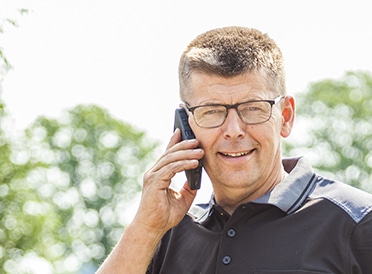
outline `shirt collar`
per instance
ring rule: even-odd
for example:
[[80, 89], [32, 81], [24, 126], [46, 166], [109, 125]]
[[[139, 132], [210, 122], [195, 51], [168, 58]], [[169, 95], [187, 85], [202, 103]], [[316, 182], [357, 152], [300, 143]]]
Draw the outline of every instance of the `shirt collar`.
[[284, 180], [275, 186], [272, 190], [261, 197], [251, 202], [262, 204], [272, 204], [288, 214], [292, 213], [301, 206], [315, 186], [316, 176], [309, 162], [304, 158], [289, 158], [283, 160], [284, 167], [289, 174]]
[[[289, 158], [283, 159], [283, 165], [285, 169], [289, 174], [284, 180], [275, 186], [272, 190], [256, 200], [252, 201], [252, 203], [263, 204], [272, 204], [288, 214], [292, 213], [300, 207], [313, 189], [315, 185], [316, 176], [311, 166], [306, 158], [300, 157], [302, 158]], [[211, 213], [212, 208], [215, 204], [214, 196], [213, 194], [208, 204], [201, 204], [191, 207], [188, 213], [195, 221], [201, 223], [205, 221]]]

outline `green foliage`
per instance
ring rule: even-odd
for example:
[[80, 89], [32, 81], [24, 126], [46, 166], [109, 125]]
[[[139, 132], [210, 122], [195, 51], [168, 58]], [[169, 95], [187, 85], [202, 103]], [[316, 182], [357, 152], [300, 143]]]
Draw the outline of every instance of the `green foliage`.
[[[21, 148], [25, 141], [22, 137], [13, 135], [9, 127], [10, 121], [3, 108], [0, 112], [0, 273], [15, 273], [8, 270], [13, 268], [13, 265], [17, 265], [17, 261], [22, 257], [27, 250], [31, 250], [38, 240], [41, 234], [42, 222], [41, 218], [47, 218], [44, 216], [33, 216], [26, 213], [32, 201], [38, 200], [37, 195], [29, 189], [24, 181], [24, 178], [28, 171], [36, 168], [36, 164], [24, 162], [20, 164], [24, 158], [24, 153]], [[53, 220], [53, 216], [51, 218], [47, 220]], [[19, 152], [18, 156], [15, 151]]]
[[140, 182], [144, 171], [148, 166], [157, 143], [147, 139], [144, 133], [114, 118], [105, 110], [97, 106], [78, 106], [68, 112], [60, 120], [39, 117], [22, 138], [11, 145], [5, 144], [1, 147], [3, 160], [0, 169], [2, 178], [0, 186], [1, 203], [0, 208], [0, 236], [2, 249], [0, 253], [0, 263], [3, 270], [9, 273], [38, 273], [36, 272], [20, 272], [19, 265], [28, 257], [32, 256], [53, 267], [52, 273], [77, 273], [80, 268], [89, 267], [93, 270], [108, 254], [120, 236], [127, 221], [125, 213], [132, 200], [139, 192], [141, 188]]
[[355, 186], [371, 191], [372, 186], [372, 76], [369, 72], [348, 72], [339, 80], [328, 79], [311, 84], [308, 92], [297, 95], [297, 111], [298, 121], [296, 126], [301, 127], [301, 137], [284, 143], [284, 150], [286, 155], [293, 155], [304, 154], [310, 157], [316, 169], [322, 173]]
[[[0, 46], [0, 273], [78, 273], [83, 271], [92, 273], [110, 251], [120, 236], [127, 221], [128, 209], [132, 199], [137, 195], [141, 188], [139, 183], [157, 145], [154, 141], [148, 140], [144, 133], [114, 118], [105, 110], [97, 106], [78, 106], [68, 112], [60, 119], [49, 119], [41, 116], [26, 132], [16, 133], [11, 125], [11, 118], [7, 115], [5, 105], [1, 99], [1, 81], [11, 65]], [[17, 26], [16, 20], [6, 19], [0, 22], [0, 34], [4, 33], [5, 25]], [[18, 12], [22, 15], [29, 11], [21, 8]]]

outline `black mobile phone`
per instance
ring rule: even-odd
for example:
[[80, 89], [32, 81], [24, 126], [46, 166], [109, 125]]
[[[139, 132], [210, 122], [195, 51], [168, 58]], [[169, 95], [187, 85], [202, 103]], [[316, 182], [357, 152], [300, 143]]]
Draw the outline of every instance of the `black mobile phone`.
[[[188, 122], [188, 116], [185, 109], [181, 108], [177, 108], [175, 112], [174, 131], [177, 127], [181, 130], [182, 140], [191, 139], [195, 139], [195, 136]], [[202, 160], [199, 160], [199, 164], [197, 168], [191, 170], [187, 170], [185, 171], [187, 179], [190, 189], [194, 190], [199, 189], [200, 189], [201, 182], [202, 168]]]

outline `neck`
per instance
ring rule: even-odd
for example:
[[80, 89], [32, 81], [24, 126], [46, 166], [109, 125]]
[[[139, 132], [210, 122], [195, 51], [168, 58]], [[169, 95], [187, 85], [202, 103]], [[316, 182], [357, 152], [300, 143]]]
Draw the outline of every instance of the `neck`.
[[275, 180], [268, 180], [265, 182], [256, 182], [252, 185], [245, 187], [235, 188], [230, 186], [226, 186], [214, 189], [214, 192], [216, 203], [224, 209], [228, 213], [231, 215], [239, 205], [255, 200], [261, 197], [270, 191], [285, 178], [287, 174], [283, 169], [280, 173]]

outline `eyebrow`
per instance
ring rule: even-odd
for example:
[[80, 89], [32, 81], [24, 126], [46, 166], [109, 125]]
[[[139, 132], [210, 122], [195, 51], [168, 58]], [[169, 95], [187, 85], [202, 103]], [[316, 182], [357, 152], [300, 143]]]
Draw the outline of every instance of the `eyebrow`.
[[239, 104], [254, 101], [270, 101], [275, 100], [276, 96], [274, 99], [255, 98], [252, 98], [243, 100], [236, 103], [230, 104], [226, 104], [219, 102], [210, 102], [202, 103], [198, 105], [194, 106], [192, 106], [187, 102], [185, 102], [186, 106], [190, 108], [192, 108], [202, 106], [214, 106], [218, 105], [225, 106], [230, 106]]

